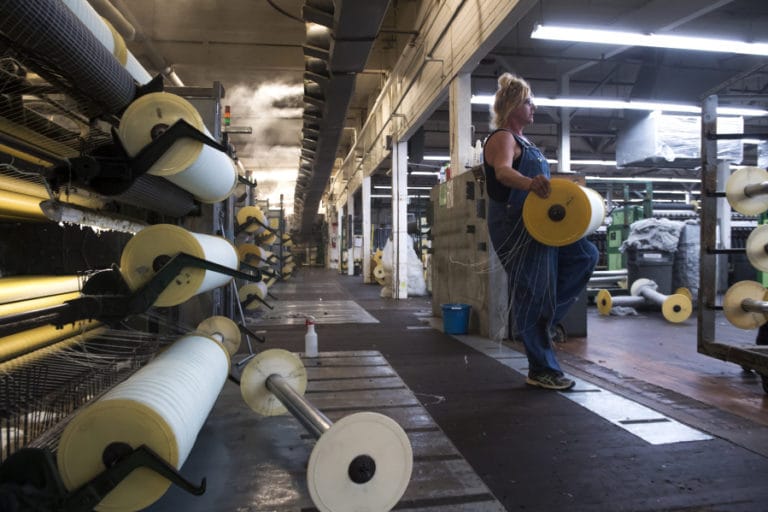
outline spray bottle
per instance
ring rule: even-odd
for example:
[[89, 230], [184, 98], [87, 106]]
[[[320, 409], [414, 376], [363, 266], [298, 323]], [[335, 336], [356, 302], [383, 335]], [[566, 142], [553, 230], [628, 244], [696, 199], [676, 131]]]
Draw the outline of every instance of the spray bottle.
[[315, 329], [315, 318], [312, 316], [306, 316], [305, 324], [307, 327], [307, 331], [305, 335], [305, 357], [318, 357], [318, 338]]

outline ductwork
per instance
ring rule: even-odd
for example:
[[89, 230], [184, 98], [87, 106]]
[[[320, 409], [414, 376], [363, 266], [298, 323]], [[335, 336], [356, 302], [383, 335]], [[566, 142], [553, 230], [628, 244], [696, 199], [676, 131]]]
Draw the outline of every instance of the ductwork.
[[364, 2], [357, 0], [306, 0], [302, 12], [304, 20], [327, 28], [309, 25], [306, 43], [304, 47], [305, 63], [304, 120], [300, 169], [295, 191], [294, 217], [299, 240], [309, 236], [315, 223], [320, 200], [330, 178], [350, 101], [355, 87], [356, 74], [363, 70], [388, 8], [389, 0], [368, 0]]

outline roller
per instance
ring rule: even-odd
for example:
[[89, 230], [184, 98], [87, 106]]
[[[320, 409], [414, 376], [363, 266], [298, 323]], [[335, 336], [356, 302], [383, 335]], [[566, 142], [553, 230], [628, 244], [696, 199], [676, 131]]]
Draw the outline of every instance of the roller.
[[261, 415], [274, 415], [289, 411], [317, 441], [310, 455], [307, 472], [307, 483], [313, 503], [321, 512], [384, 511], [392, 509], [404, 494], [411, 477], [413, 457], [410, 441], [400, 426], [391, 418], [377, 413], [367, 412], [351, 414], [334, 423], [304, 398], [307, 380], [305, 368], [296, 355], [281, 349], [271, 349], [260, 353], [245, 367], [241, 379], [241, 393], [248, 406]]
[[239, 255], [240, 261], [254, 267], [266, 267], [268, 264], [276, 259], [273, 253], [255, 244], [241, 244], [236, 247]]
[[[153, 175], [161, 176], [190, 193], [198, 200], [205, 203], [213, 203], [224, 200], [231, 195], [237, 184], [237, 167], [228, 155], [204, 143], [187, 138], [180, 138], [174, 142], [167, 152], [154, 163], [148, 172]], [[143, 95], [129, 105], [121, 118], [118, 131], [121, 140], [128, 154], [133, 157], [176, 122], [182, 119], [207, 136], [211, 137], [199, 113], [192, 104], [179, 96], [169, 93], [159, 92]]]
[[0, 304], [4, 304], [35, 299], [57, 295], [78, 292], [82, 288], [83, 280], [80, 276], [72, 275], [66, 276], [13, 276], [0, 278]]
[[746, 242], [746, 254], [748, 259], [753, 267], [763, 272], [768, 272], [768, 224], [763, 224], [752, 230]]
[[726, 197], [731, 207], [735, 210], [745, 215], [758, 215], [768, 209], [768, 171], [757, 167], [744, 167], [737, 170], [730, 175], [726, 183]]
[[[145, 445], [176, 469], [180, 468], [188, 457], [198, 434], [228, 376], [230, 361], [228, 351], [211, 337], [193, 333], [179, 339], [148, 364], [76, 415], [64, 430], [58, 445], [57, 465], [66, 489], [75, 490], [105, 470], [104, 457], [117, 446], [126, 445], [134, 449]], [[95, 510], [120, 512], [140, 510], [147, 507], [159, 499], [168, 489], [170, 482], [151, 470], [140, 468], [131, 473], [101, 500]]]
[[242, 337], [240, 329], [236, 323], [228, 317], [222, 316], [213, 316], [204, 320], [197, 326], [196, 331], [211, 337], [220, 343], [226, 349], [230, 356], [236, 354], [240, 346]]
[[[247, 303], [246, 308], [248, 310], [255, 310], [260, 308], [268, 292], [268, 284], [262, 281], [258, 282], [249, 283], [239, 288], [238, 293], [238, 297], [241, 303]], [[253, 300], [254, 297], [261, 300]]]
[[650, 302], [660, 306], [665, 319], [673, 323], [679, 323], [688, 319], [692, 312], [692, 306], [691, 299], [685, 293], [677, 293], [667, 296], [657, 291], [658, 285], [653, 281], [649, 279], [638, 279], [632, 285], [630, 290], [632, 295], [644, 297]]
[[[238, 256], [233, 244], [221, 237], [190, 232], [178, 226], [167, 224], [158, 224], [146, 228], [135, 235], [126, 245], [121, 255], [120, 270], [128, 286], [135, 291], [145, 285], [172, 258], [182, 252], [198, 258], [236, 270], [238, 266]], [[159, 296], [154, 305], [162, 307], [174, 306], [183, 303], [195, 295], [228, 284], [232, 278], [225, 274], [199, 268], [185, 267], [177, 278], [173, 280]]]
[[386, 273], [382, 264], [378, 263], [374, 268], [373, 273], [374, 277], [378, 284], [383, 285], [385, 284], [385, 279]]
[[768, 321], [768, 290], [761, 284], [754, 281], [744, 280], [736, 283], [728, 289], [723, 299], [723, 310], [727, 320], [736, 327], [743, 329], [754, 329], [760, 327]]
[[87, 321], [80, 321], [58, 328], [52, 325], [48, 325], [31, 329], [2, 337], [0, 344], [0, 362], [5, 362], [24, 355], [49, 346], [68, 338], [79, 335], [101, 326], [99, 322], [89, 320]]
[[528, 194], [523, 206], [523, 222], [530, 235], [542, 244], [556, 247], [568, 245], [594, 232], [603, 222], [605, 214], [605, 206], [602, 198], [596, 191], [579, 185], [569, 180], [561, 178], [552, 178], [550, 182], [551, 186], [551, 192], [548, 198], [542, 198], [532, 192]]
[[636, 308], [651, 303], [661, 305], [663, 315], [669, 322], [678, 323], [684, 321], [689, 317], [692, 311], [692, 295], [687, 288], [678, 288], [673, 295], [667, 296], [656, 292], [657, 284], [647, 279], [642, 279], [633, 284], [631, 291], [632, 295], [612, 297], [608, 290], [602, 289], [597, 293], [595, 300], [599, 314], [606, 316], [610, 314], [611, 309], [615, 306]]
[[264, 233], [266, 229], [264, 226], [266, 223], [266, 218], [260, 207], [253, 205], [255, 206], [246, 206], [238, 210], [236, 214], [236, 219], [239, 226], [246, 226], [244, 231], [254, 234], [260, 234]]

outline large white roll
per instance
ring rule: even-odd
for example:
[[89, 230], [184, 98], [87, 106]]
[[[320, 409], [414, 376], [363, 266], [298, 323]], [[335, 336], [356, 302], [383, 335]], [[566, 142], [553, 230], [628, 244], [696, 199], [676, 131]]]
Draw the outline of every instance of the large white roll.
[[[221, 201], [231, 195], [237, 184], [237, 169], [235, 163], [227, 154], [201, 142], [186, 138], [176, 140], [170, 148], [149, 170], [150, 174], [161, 176], [187, 191], [200, 201], [210, 203]], [[126, 109], [121, 119], [118, 131], [121, 140], [130, 156], [135, 156], [155, 138], [179, 120], [183, 119], [199, 131], [211, 137], [197, 109], [186, 100], [174, 94], [161, 92], [147, 94], [137, 99]]]
[[[120, 270], [128, 286], [133, 290], [137, 290], [146, 284], [168, 260], [182, 252], [229, 268], [234, 270], [238, 269], [239, 264], [237, 251], [229, 241], [221, 237], [190, 232], [178, 226], [166, 224], [158, 224], [144, 229], [135, 235], [126, 245], [121, 255]], [[185, 267], [177, 278], [173, 280], [159, 296], [154, 305], [162, 307], [175, 306], [188, 300], [193, 296], [227, 284], [232, 280], [231, 276], [217, 272], [193, 267]]]
[[[230, 362], [227, 350], [211, 338], [193, 333], [180, 339], [128, 379], [115, 387], [93, 404], [82, 410], [66, 427], [60, 440], [57, 455], [58, 468], [66, 488], [73, 491], [105, 470], [102, 457], [105, 448], [113, 443], [126, 443], [134, 449], [144, 444], [173, 466], [179, 468], [183, 465], [227, 378]], [[148, 469], [141, 468], [134, 471], [103, 499], [95, 509], [101, 511], [133, 511], [145, 508], [161, 497], [169, 487], [170, 482]]]
[[522, 215], [525, 226], [531, 236], [542, 244], [559, 247], [573, 243], [595, 231], [604, 222], [605, 212], [605, 206], [602, 196], [594, 190], [583, 186], [564, 178], [552, 178], [550, 182], [551, 186], [551, 194], [546, 198], [542, 198], [533, 193], [529, 193], [524, 203]]
[[108, 22], [104, 20], [86, 0], [63, 0], [64, 3], [73, 13], [91, 32], [102, 45], [117, 58], [120, 63], [139, 84], [143, 85], [151, 81], [151, 76], [138, 62], [127, 48], [122, 37]]

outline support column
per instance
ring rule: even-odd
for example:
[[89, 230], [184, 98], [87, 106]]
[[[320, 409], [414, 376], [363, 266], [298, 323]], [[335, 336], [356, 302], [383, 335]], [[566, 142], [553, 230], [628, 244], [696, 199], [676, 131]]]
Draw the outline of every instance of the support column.
[[347, 197], [347, 220], [348, 224], [347, 228], [348, 238], [346, 246], [347, 248], [347, 275], [352, 276], [354, 275], [354, 241], [355, 243], [354, 217], [355, 213], [354, 208], [354, 193], [349, 193]]
[[471, 118], [471, 73], [460, 73], [451, 81], [449, 91], [450, 144], [451, 170], [451, 175], [455, 176], [465, 172], [472, 164], [472, 156], [470, 151], [472, 147]]
[[344, 209], [342, 205], [337, 205], [336, 218], [337, 224], [336, 237], [337, 241], [336, 246], [337, 254], [336, 252], [337, 260], [337, 268], [341, 273], [342, 253], [343, 251], [342, 242], [344, 238], [342, 232], [344, 224], [343, 221]]
[[370, 176], [366, 176], [362, 180], [361, 192], [362, 196], [362, 246], [361, 250], [362, 263], [363, 281], [366, 285], [372, 282], [371, 273], [372, 275], [371, 266], [371, 231], [371, 180]]
[[[558, 172], [562, 173], [571, 172], [571, 156], [570, 133], [570, 125], [571, 109], [563, 107], [560, 110], [558, 154]], [[566, 98], [569, 94], [569, 75], [561, 77], [560, 88], [560, 95]]]
[[407, 142], [392, 142], [392, 201], [393, 223], [393, 283], [392, 298], [401, 299], [407, 298], [407, 257], [410, 240], [407, 231]]

